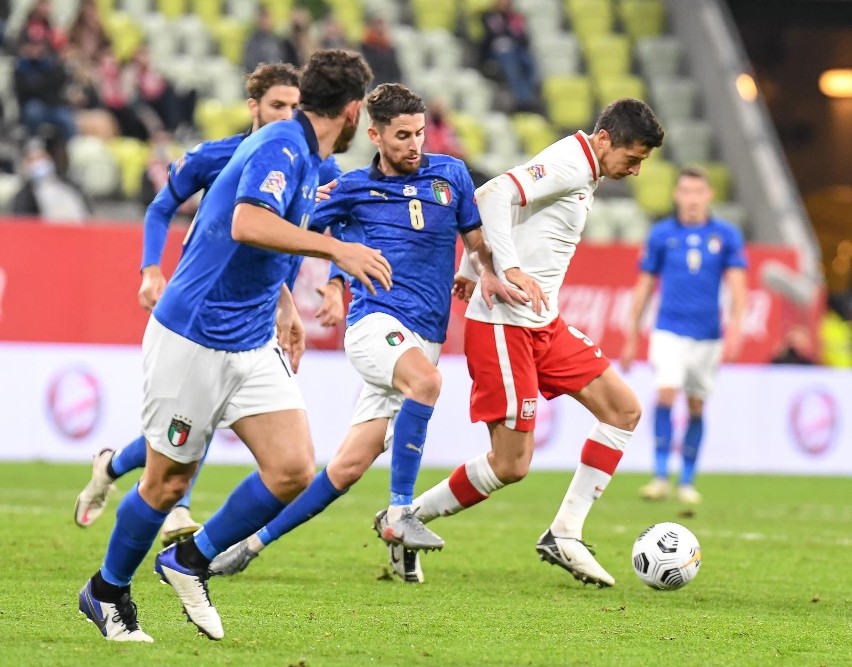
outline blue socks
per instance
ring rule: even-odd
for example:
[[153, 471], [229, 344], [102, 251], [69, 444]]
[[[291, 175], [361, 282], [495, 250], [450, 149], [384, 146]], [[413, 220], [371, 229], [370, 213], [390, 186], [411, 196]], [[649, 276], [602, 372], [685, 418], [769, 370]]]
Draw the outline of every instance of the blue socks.
[[655, 409], [654, 419], [655, 447], [655, 476], [659, 478], [668, 478], [668, 461], [672, 440], [672, 430], [671, 407], [658, 404]]
[[168, 513], [153, 508], [138, 494], [138, 483], [124, 497], [118, 507], [116, 517], [116, 523], [110, 539], [101, 573], [102, 577], [107, 583], [117, 586], [128, 586], [135, 572], [148, 553]]
[[405, 399], [395, 420], [390, 475], [390, 505], [409, 505], [413, 502], [414, 488], [420, 465], [429, 420], [433, 413], [433, 407], [418, 402], [411, 399]]
[[683, 441], [682, 451], [683, 459], [683, 464], [680, 481], [680, 485], [692, 485], [694, 480], [697, 459], [703, 435], [703, 416], [699, 415], [690, 417]]
[[115, 474], [116, 479], [135, 469], [139, 469], [144, 468], [147, 454], [145, 437], [140, 435], [139, 437], [114, 454], [112, 458], [111, 465], [112, 470]]
[[257, 533], [262, 544], [267, 545], [320, 513], [349, 489], [339, 490], [329, 480], [326, 469], [322, 469], [303, 492], [264, 527]]
[[250, 536], [281, 512], [286, 504], [276, 498], [263, 483], [257, 470], [242, 481], [226, 500], [224, 504], [193, 538], [201, 554], [210, 560], [232, 545]]

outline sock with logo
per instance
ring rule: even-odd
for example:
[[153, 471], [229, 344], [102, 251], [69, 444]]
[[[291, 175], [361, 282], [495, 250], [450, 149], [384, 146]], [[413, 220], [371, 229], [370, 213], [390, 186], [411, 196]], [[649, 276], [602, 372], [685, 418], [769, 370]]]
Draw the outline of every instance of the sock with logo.
[[612, 477], [633, 432], [598, 422], [593, 428], [584, 444], [581, 454], [581, 459], [561, 505], [550, 527], [555, 537], [582, 539], [582, 527], [593, 504], [603, 493]]
[[390, 478], [390, 507], [411, 505], [425, 441], [428, 423], [433, 413], [433, 407], [418, 402], [408, 398], [403, 402], [394, 424]]

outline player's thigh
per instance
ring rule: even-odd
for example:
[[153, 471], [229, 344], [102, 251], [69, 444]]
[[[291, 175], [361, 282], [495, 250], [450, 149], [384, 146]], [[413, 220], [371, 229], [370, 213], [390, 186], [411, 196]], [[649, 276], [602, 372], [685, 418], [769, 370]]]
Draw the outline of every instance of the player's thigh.
[[721, 362], [723, 351], [723, 340], [698, 340], [692, 342], [691, 362], [686, 377], [684, 389], [687, 396], [700, 399], [706, 399], [710, 394], [715, 386], [716, 376]]
[[465, 319], [464, 346], [470, 376], [473, 382], [471, 390], [470, 413], [472, 422], [500, 423], [510, 430], [529, 431], [534, 430], [538, 388], [537, 375], [533, 356], [530, 329], [488, 323]]
[[440, 345], [423, 340], [394, 317], [385, 313], [370, 313], [347, 328], [344, 339], [344, 348], [350, 362], [366, 383], [375, 387], [377, 391], [395, 392], [393, 384], [395, 367], [402, 356], [412, 349], [418, 349], [435, 365], [440, 351]]
[[655, 376], [655, 385], [658, 389], [662, 388], [683, 389], [685, 384], [688, 366], [690, 362], [690, 339], [664, 330], [653, 330], [649, 340], [648, 359], [653, 368]]
[[492, 457], [491, 466], [500, 481], [504, 483], [510, 483], [518, 481], [526, 475], [533, 457], [535, 442], [533, 431], [521, 431], [508, 428], [504, 425], [493, 421], [488, 425], [491, 438]]
[[586, 334], [558, 318], [538, 333], [534, 350], [539, 386], [542, 395], [549, 400], [557, 396], [577, 393], [606, 371], [611, 365], [609, 360], [602, 351]]
[[630, 431], [634, 430], [639, 420], [641, 413], [641, 406], [634, 392], [614, 369], [612, 365], [578, 391], [569, 394], [590, 411], [599, 422]]
[[144, 394], [142, 414], [142, 432], [153, 450], [174, 461], [188, 463], [200, 460], [204, 454], [206, 446], [232, 392], [239, 381], [230, 371], [229, 353], [203, 347], [169, 330], [151, 316], [143, 340], [143, 378]]

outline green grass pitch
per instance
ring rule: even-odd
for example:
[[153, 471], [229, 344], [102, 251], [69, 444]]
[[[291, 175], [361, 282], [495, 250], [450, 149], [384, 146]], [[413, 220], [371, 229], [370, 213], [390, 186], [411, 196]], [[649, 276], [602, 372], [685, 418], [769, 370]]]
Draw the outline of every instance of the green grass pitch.
[[[0, 511], [3, 549], [0, 564], [0, 663], [7, 665], [335, 665], [850, 665], [852, 661], [852, 482], [849, 478], [790, 478], [705, 475], [698, 480], [706, 501], [689, 517], [677, 502], [646, 503], [635, 494], [644, 477], [618, 474], [587, 520], [585, 539], [597, 546], [599, 560], [618, 580], [612, 589], [584, 587], [559, 568], [539, 562], [533, 546], [558, 506], [571, 475], [567, 473], [536, 473], [472, 510], [430, 524], [448, 542], [443, 552], [423, 555], [426, 584], [417, 587], [388, 578], [386, 551], [369, 526], [374, 512], [386, 503], [387, 470], [374, 470], [326, 512], [269, 548], [241, 576], [211, 580], [211, 594], [223, 619], [226, 636], [220, 643], [198, 636], [185, 621], [175, 595], [152, 574], [154, 550], [140, 569], [133, 588], [143, 629], [157, 640], [152, 645], [109, 644], [77, 611], [77, 591], [100, 564], [113, 522], [118, 493], [100, 521], [85, 531], [72, 524], [73, 502], [90, 473], [84, 465], [0, 464]], [[629, 553], [636, 535], [649, 524], [668, 520], [684, 523], [698, 536], [705, 556], [697, 578], [683, 590], [662, 593], [643, 586], [633, 572]], [[248, 469], [209, 466], [196, 487], [194, 516], [206, 519]], [[439, 481], [444, 471], [424, 470], [417, 489]], [[119, 488], [125, 491], [133, 481], [125, 478]]]

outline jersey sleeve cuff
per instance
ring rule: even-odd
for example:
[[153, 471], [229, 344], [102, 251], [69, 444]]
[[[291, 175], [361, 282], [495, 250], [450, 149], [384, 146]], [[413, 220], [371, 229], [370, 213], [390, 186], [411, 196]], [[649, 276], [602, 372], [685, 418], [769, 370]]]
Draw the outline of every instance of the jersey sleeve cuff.
[[283, 217], [279, 210], [263, 200], [254, 197], [242, 196], [244, 197], [239, 197], [235, 200], [235, 204], [245, 203], [265, 209], [280, 217]]

